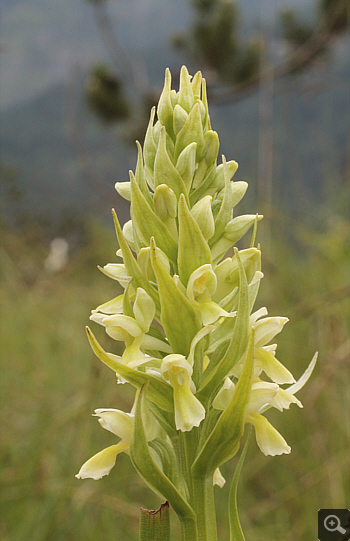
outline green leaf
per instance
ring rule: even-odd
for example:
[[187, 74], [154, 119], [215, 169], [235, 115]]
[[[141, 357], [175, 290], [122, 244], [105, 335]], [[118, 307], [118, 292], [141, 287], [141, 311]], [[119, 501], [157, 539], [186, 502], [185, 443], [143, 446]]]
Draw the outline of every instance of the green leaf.
[[149, 408], [154, 416], [156, 418], [160, 425], [170, 438], [172, 441], [179, 436], [178, 435], [175, 425], [175, 417], [173, 412], [164, 411], [149, 400], [148, 403]]
[[166, 502], [161, 505], [159, 509], [155, 511], [151, 511], [146, 509], [141, 508], [139, 537], [139, 541], [170, 541], [170, 518], [169, 503]]
[[133, 286], [143, 288], [150, 296], [154, 302], [158, 312], [160, 309], [160, 304], [158, 292], [156, 290], [149, 282], [145, 277], [142, 272], [127, 243], [120, 226], [116, 213], [114, 209], [112, 209], [112, 213], [114, 221], [116, 233], [119, 244], [122, 251], [125, 267], [129, 275], [133, 277]]
[[242, 468], [247, 452], [251, 435], [252, 425], [249, 425], [248, 434], [247, 438], [244, 445], [241, 455], [237, 463], [231, 485], [230, 489], [229, 500], [229, 513], [230, 535], [230, 541], [245, 541], [245, 540], [239, 519], [237, 505], [237, 492], [239, 479]]
[[142, 420], [142, 409], [146, 406], [145, 402], [146, 394], [146, 384], [141, 389], [136, 405], [133, 434], [130, 446], [130, 456], [133, 464], [138, 473], [152, 490], [157, 494], [167, 499], [175, 511], [183, 520], [187, 520], [193, 522], [193, 527], [195, 532], [195, 515], [191, 507], [178, 491], [174, 485], [159, 468], [153, 459], [148, 446]]
[[254, 327], [252, 331], [246, 358], [241, 375], [239, 379], [233, 396], [229, 404], [221, 415], [213, 430], [203, 446], [200, 450], [192, 468], [194, 476], [213, 474], [216, 468], [234, 456], [239, 448], [244, 429], [246, 413], [251, 391], [254, 362]]
[[215, 219], [215, 232], [213, 236], [210, 240], [210, 247], [221, 236], [225, 229], [232, 216], [233, 200], [233, 191], [231, 188], [231, 183], [229, 173], [227, 166], [225, 157], [223, 155], [223, 166], [225, 181], [224, 195], [220, 209]]
[[144, 383], [149, 383], [149, 389], [148, 396], [156, 405], [165, 410], [171, 412], [173, 411], [173, 391], [170, 385], [163, 380], [157, 377], [131, 368], [117, 360], [116, 356], [105, 352], [96, 339], [89, 327], [86, 327], [87, 335], [92, 349], [97, 357], [105, 364], [114, 371], [117, 375], [126, 380], [137, 389], [141, 388]]
[[205, 239], [197, 222], [189, 210], [183, 196], [181, 196], [179, 202], [178, 219], [179, 217], [179, 240], [178, 263], [179, 275], [182, 283], [186, 287], [189, 279], [193, 271], [205, 264], [211, 264], [212, 262], [210, 249]]
[[135, 317], [130, 301], [130, 286], [131, 284], [129, 283], [124, 292], [123, 299], [123, 314], [130, 317], [135, 318]]
[[157, 281], [161, 307], [161, 322], [166, 334], [168, 340], [174, 352], [188, 356], [192, 340], [201, 327], [199, 320], [190, 302], [179, 289], [172, 278], [166, 271], [159, 261], [157, 254], [155, 241], [151, 238], [151, 259], [152, 265]]
[[211, 407], [208, 411], [204, 420], [201, 426], [199, 442], [198, 443], [198, 449], [201, 449], [204, 445], [209, 436], [212, 432], [218, 420], [222, 413], [221, 411], [214, 409], [216, 408]]
[[214, 363], [212, 359], [204, 373], [203, 378], [197, 396], [202, 398], [207, 397], [217, 388], [228, 374], [229, 374], [233, 367], [243, 355], [247, 347], [249, 336], [249, 309], [248, 286], [245, 272], [237, 249], [234, 249], [239, 267], [239, 300], [237, 314], [235, 321], [234, 331], [225, 354], [221, 361]]
[[250, 247], [254, 247], [255, 242], [257, 233], [258, 215], [259, 214], [256, 214], [256, 218], [254, 224], [252, 236], [251, 240]]
[[208, 105], [207, 96], [206, 81], [203, 77], [202, 80], [202, 101], [204, 105], [205, 109], [205, 113], [204, 118], [202, 123], [204, 131], [212, 129], [211, 128]]
[[[136, 181], [141, 191], [151, 208], [153, 208], [153, 199], [145, 179], [142, 154], [142, 149], [139, 141], [135, 141], [138, 149], [138, 155], [135, 176]], [[131, 193], [131, 186], [130, 191]]]
[[144, 243], [148, 246], [150, 245], [150, 239], [153, 235], [158, 245], [167, 256], [175, 263], [177, 258], [177, 245], [168, 230], [160, 219], [149, 206], [146, 200], [136, 182], [134, 175], [130, 171], [132, 201], [131, 204], [131, 209], [133, 221], [135, 220], [138, 232], [139, 232]]
[[149, 123], [146, 131], [143, 150], [144, 157], [145, 163], [145, 168], [147, 173], [147, 180], [151, 188], [154, 189], [154, 185], [153, 174], [155, 157], [157, 149], [157, 145], [154, 141], [153, 134], [153, 127], [156, 108], [152, 106], [151, 113]]
[[180, 481], [179, 476], [178, 462], [173, 446], [164, 439], [157, 438], [149, 442], [149, 446], [158, 456], [160, 460], [162, 468], [163, 473], [169, 478], [176, 488], [177, 486], [178, 490]]

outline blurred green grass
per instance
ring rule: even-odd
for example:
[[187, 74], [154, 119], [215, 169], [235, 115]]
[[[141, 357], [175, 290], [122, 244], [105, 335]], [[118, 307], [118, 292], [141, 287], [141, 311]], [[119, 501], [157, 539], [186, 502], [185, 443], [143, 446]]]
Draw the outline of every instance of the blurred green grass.
[[[71, 254], [69, 264], [55, 275], [45, 271], [43, 263], [48, 253], [48, 244], [40, 231], [2, 232], [3, 246], [1, 256], [1, 427], [1, 500], [0, 537], [5, 541], [78, 541], [137, 540], [139, 507], [157, 508], [161, 501], [149, 491], [133, 470], [128, 457], [121, 455], [110, 475], [97, 482], [90, 480], [80, 481], [74, 478], [82, 463], [93, 454], [114, 442], [113, 436], [100, 428], [91, 414], [97, 407], [131, 408], [133, 393], [128, 386], [117, 386], [113, 374], [94, 357], [88, 345], [84, 330], [91, 309], [116, 295], [118, 286], [96, 270], [96, 265], [115, 261], [116, 244], [112, 227], [89, 221], [86, 225], [86, 242]], [[322, 508], [346, 508], [350, 502], [350, 463], [349, 304], [350, 224], [339, 217], [317, 232], [285, 217], [276, 215], [258, 232], [263, 251], [263, 269], [265, 276], [256, 308], [267, 305], [270, 315], [287, 315], [291, 320], [278, 339], [278, 357], [299, 378], [316, 350], [320, 352], [319, 363], [308, 385], [298, 394], [304, 405], [303, 411], [294, 406], [282, 415], [271, 411], [268, 416], [293, 448], [291, 456], [264, 457], [252, 441], [243, 471], [239, 493], [239, 504], [246, 538], [273, 541], [309, 541], [317, 538], [317, 509]], [[220, 540], [228, 540], [227, 501], [229, 486], [216, 489]], [[222, 472], [229, 480], [235, 465], [236, 459], [223, 466]], [[101, 341], [111, 349], [112, 345], [101, 329], [96, 329]], [[179, 531], [174, 517], [174, 540], [179, 538]]]

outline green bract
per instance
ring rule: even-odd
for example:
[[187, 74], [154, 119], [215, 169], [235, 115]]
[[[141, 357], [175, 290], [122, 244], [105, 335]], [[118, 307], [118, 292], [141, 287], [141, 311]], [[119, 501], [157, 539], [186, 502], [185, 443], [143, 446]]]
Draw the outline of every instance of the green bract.
[[[91, 319], [104, 327], [109, 336], [126, 345], [121, 356], [105, 352], [88, 328], [89, 340], [96, 355], [115, 372], [120, 383], [129, 383], [138, 390], [134, 407], [129, 414], [114, 410], [96, 410], [101, 425], [119, 437], [120, 441], [100, 452], [83, 465], [78, 476], [96, 479], [108, 474], [120, 452], [128, 453], [138, 473], [155, 492], [168, 500], [180, 518], [183, 538], [189, 541], [213, 541], [217, 538], [212, 488], [214, 482], [222, 487], [225, 481], [217, 468], [239, 451], [246, 422], [254, 427], [258, 446], [265, 455], [289, 453], [291, 448], [262, 414], [272, 406], [282, 411], [293, 403], [302, 404], [293, 396], [305, 383], [311, 374], [316, 358], [297, 384], [290, 372], [276, 359], [276, 345], [270, 343], [288, 320], [281, 317], [267, 317], [266, 307], [253, 312], [262, 274], [260, 249], [254, 246], [257, 223], [263, 217], [257, 214], [237, 215], [235, 208], [245, 194], [247, 183], [231, 180], [238, 166], [234, 160], [218, 164], [219, 138], [211, 126], [206, 96], [206, 83], [199, 71], [192, 79], [184, 66], [181, 70], [179, 91], [171, 90], [171, 73], [167, 70], [157, 110], [152, 110], [143, 148], [138, 143], [138, 159], [135, 173], [130, 172], [130, 182], [116, 183], [116, 189], [131, 205], [131, 219], [121, 229], [117, 216], [113, 213], [119, 247], [118, 260], [100, 270], [119, 283], [124, 293], [94, 309]], [[237, 242], [254, 226], [253, 238], [246, 248], [237, 250]], [[237, 517], [231, 517], [231, 541], [240, 529]], [[236, 510], [235, 499], [231, 498], [230, 510]], [[281, 389], [282, 384], [294, 384], [288, 389]], [[234, 478], [233, 495], [238, 479], [238, 474]]]

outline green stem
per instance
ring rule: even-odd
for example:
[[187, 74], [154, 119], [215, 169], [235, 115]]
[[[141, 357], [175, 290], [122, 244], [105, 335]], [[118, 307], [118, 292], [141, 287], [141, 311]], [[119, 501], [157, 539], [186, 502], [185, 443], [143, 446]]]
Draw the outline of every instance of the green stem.
[[217, 527], [215, 506], [214, 491], [213, 476], [211, 475], [208, 479], [206, 483], [206, 498], [208, 514], [207, 522], [208, 540], [211, 541], [217, 541]]
[[179, 518], [181, 527], [182, 537], [182, 541], [198, 541], [198, 536], [196, 522], [191, 520], [182, 520], [180, 516]]
[[139, 541], [170, 541], [170, 522], [169, 503], [165, 502], [158, 510], [154, 511], [143, 509], [141, 511], [139, 537]]
[[[182, 475], [186, 485], [186, 488], [190, 505], [192, 500], [192, 488], [191, 467], [193, 459], [192, 456], [196, 449], [197, 445], [197, 435], [194, 439], [194, 432], [188, 433], [178, 432], [178, 444], [177, 444], [179, 460], [181, 468]], [[184, 541], [198, 541], [197, 526], [195, 521], [184, 519], [178, 516], [181, 525], [182, 539]], [[194, 440], [191, 445], [190, 440]]]
[[191, 487], [190, 466], [188, 463], [188, 459], [184, 434], [183, 432], [180, 432], [178, 442], [179, 440], [179, 457], [181, 466], [181, 470], [184, 481], [185, 481], [188, 492], [190, 495]]
[[198, 541], [217, 541], [217, 534], [215, 509], [213, 487], [213, 476], [198, 475], [198, 476], [193, 477], [193, 497], [192, 506], [197, 518]]
[[190, 503], [195, 513], [197, 521], [198, 541], [217, 541], [217, 535], [216, 520], [213, 485], [213, 475], [205, 476], [206, 475], [193, 476], [192, 466], [195, 459], [198, 446], [199, 436], [199, 430], [194, 428], [189, 432], [183, 433], [180, 437], [182, 438], [185, 454], [185, 467], [187, 470], [187, 480], [189, 492]]
[[185, 456], [185, 460], [186, 476], [188, 484], [189, 493], [190, 501], [191, 502], [193, 498], [193, 481], [191, 473], [191, 468], [194, 461], [197, 448], [198, 444], [198, 432], [196, 428], [194, 428], [188, 432], [182, 433], [181, 438], [182, 436], [183, 441]]

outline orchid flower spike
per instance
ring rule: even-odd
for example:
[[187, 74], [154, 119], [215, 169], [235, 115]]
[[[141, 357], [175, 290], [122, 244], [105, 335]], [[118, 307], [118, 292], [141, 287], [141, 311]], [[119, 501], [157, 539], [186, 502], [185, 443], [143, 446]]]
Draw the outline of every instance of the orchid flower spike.
[[[116, 191], [130, 203], [131, 218], [122, 227], [115, 212], [113, 216], [118, 243], [117, 260], [104, 266], [101, 271], [114, 281], [118, 289], [113, 299], [99, 305], [89, 318], [104, 327], [108, 336], [118, 343], [110, 352], [105, 351], [89, 328], [87, 334], [94, 353], [116, 374], [118, 382], [129, 384], [135, 389], [135, 402], [130, 412], [110, 408], [94, 410], [100, 425], [119, 439], [84, 463], [76, 477], [98, 479], [109, 474], [121, 452], [128, 454], [137, 472], [153, 491], [168, 501], [179, 517], [186, 541], [211, 541], [215, 538], [215, 517], [213, 513], [213, 484], [223, 487], [225, 481], [218, 467], [239, 452], [246, 424], [254, 426], [257, 444], [264, 455], [290, 454], [292, 448], [264, 415], [272, 407], [282, 412], [293, 404], [303, 407], [295, 395], [306, 383], [315, 367], [317, 355], [297, 383], [290, 370], [276, 356], [275, 337], [283, 330], [288, 318], [268, 315], [266, 308], [254, 309], [263, 275], [261, 268], [261, 248], [256, 243], [258, 223], [264, 217], [256, 213], [240, 215], [237, 207], [244, 196], [248, 186], [246, 182], [233, 180], [239, 164], [219, 155], [219, 139], [211, 124], [208, 106], [206, 82], [199, 71], [191, 78], [186, 68], [181, 68], [179, 90], [172, 89], [170, 70], [166, 70], [164, 85], [157, 108], [152, 109], [143, 146], [137, 142], [138, 155], [135, 171], [129, 173], [129, 180], [115, 183]], [[243, 539], [236, 510], [235, 497], [239, 473], [248, 447], [245, 443], [233, 481], [230, 499], [231, 539]], [[250, 236], [243, 248], [243, 238], [250, 232]]]

